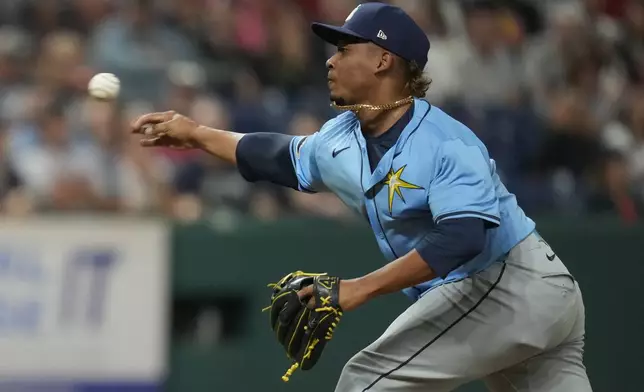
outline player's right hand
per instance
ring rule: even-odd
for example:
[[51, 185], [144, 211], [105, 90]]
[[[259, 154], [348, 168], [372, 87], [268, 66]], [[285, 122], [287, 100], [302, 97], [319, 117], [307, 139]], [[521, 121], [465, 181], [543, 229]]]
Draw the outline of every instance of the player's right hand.
[[199, 124], [187, 117], [179, 114], [173, 111], [144, 114], [132, 123], [131, 128], [131, 133], [143, 135], [140, 144], [145, 147], [167, 147], [183, 149], [195, 148], [197, 144], [195, 138]]

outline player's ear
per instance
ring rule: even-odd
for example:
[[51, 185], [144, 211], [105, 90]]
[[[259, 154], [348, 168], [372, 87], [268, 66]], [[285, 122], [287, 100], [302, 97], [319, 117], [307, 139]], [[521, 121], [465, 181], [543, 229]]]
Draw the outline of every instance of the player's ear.
[[383, 50], [381, 50], [379, 56], [378, 60], [379, 60], [377, 68], [377, 72], [385, 72], [388, 70], [392, 69], [394, 65], [394, 58], [393, 54], [387, 51]]

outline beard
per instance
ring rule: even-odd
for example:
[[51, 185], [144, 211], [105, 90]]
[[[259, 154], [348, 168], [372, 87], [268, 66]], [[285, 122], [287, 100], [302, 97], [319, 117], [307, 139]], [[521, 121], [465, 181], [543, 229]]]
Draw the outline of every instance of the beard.
[[331, 94], [330, 96], [330, 100], [333, 104], [334, 103], [339, 106], [342, 106], [347, 104], [347, 102], [343, 97], [336, 95]]

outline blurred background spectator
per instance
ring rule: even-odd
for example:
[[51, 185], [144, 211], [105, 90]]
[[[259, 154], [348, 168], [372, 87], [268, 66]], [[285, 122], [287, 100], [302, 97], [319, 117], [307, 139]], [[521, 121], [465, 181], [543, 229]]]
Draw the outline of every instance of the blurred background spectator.
[[[316, 131], [334, 112], [329, 106], [325, 75], [325, 61], [335, 50], [310, 34], [309, 23], [312, 19], [340, 24], [359, 2], [354, 0], [19, 0], [4, 0], [0, 5], [0, 207], [1, 213], [92, 212], [158, 214], [189, 220], [206, 218], [229, 223], [248, 215], [270, 220], [294, 214], [311, 214], [335, 219], [346, 218], [346, 209], [333, 195], [304, 195], [267, 184], [248, 184], [231, 168], [197, 151], [142, 150], [127, 133], [127, 122], [146, 111], [174, 109], [208, 125], [246, 133], [268, 131], [305, 135]], [[636, 221], [643, 211], [644, 187], [644, 0], [390, 0], [408, 11], [432, 41], [426, 73], [434, 80], [426, 98], [472, 128], [488, 146], [500, 174], [528, 212], [543, 214], [618, 214], [626, 222]], [[84, 94], [88, 79], [96, 72], [114, 72], [122, 80], [122, 95], [116, 104], [94, 102]]]

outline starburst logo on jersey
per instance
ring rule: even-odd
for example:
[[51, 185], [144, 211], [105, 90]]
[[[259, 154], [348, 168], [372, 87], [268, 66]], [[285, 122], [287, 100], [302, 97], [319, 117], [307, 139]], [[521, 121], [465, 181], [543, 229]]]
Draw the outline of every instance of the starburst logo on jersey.
[[403, 203], [405, 203], [404, 197], [401, 191], [401, 188], [408, 189], [423, 189], [423, 188], [414, 184], [407, 182], [401, 178], [406, 166], [406, 164], [394, 172], [393, 167], [388, 174], [384, 184], [388, 186], [388, 199], [389, 213], [392, 213], [393, 204], [395, 193], [399, 196]]

